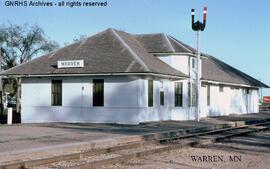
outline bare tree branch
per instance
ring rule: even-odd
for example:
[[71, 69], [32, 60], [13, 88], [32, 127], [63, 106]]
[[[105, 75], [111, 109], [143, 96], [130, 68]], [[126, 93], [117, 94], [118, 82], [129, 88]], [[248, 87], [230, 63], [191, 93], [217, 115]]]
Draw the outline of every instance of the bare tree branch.
[[10, 23], [7, 25], [0, 25], [0, 47], [2, 47], [3, 48], [5, 52], [3, 60], [5, 65], [5, 68], [9, 68], [25, 62], [31, 60], [31, 59], [39, 54], [43, 54], [51, 51], [55, 49], [59, 46], [56, 42], [52, 41], [49, 40], [44, 33], [44, 32], [40, 27], [36, 25], [30, 26], [26, 24], [24, 25], [14, 25]]

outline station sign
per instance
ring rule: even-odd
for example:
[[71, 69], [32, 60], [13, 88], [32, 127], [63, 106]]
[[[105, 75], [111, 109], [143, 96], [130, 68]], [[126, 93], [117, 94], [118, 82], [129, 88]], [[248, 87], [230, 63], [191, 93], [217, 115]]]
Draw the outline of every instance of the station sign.
[[63, 60], [61, 61], [57, 61], [57, 68], [80, 68], [84, 67], [84, 60]]

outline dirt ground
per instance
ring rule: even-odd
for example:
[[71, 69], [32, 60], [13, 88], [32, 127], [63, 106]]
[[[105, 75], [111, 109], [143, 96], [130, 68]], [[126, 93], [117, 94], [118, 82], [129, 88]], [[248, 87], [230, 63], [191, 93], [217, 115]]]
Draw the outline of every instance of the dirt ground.
[[0, 126], [0, 164], [6, 163], [10, 161], [20, 160], [27, 160], [35, 158], [43, 158], [51, 155], [71, 153], [77, 152], [86, 149], [84, 148], [102, 147], [111, 146], [126, 142], [143, 139], [145, 134], [149, 134], [172, 131], [183, 131], [195, 129], [213, 127], [213, 124], [209, 122], [181, 121], [164, 121], [162, 122], [155, 122], [136, 125], [120, 124], [105, 124], [83, 123], [51, 123], [29, 124], [22, 124], [9, 126], [7, 125]]
[[212, 126], [212, 124], [208, 123], [189, 121], [178, 122], [172, 121], [165, 121], [167, 122], [149, 123], [150, 124], [137, 125], [105, 124], [97, 124], [91, 123], [87, 124], [79, 123], [52, 123], [30, 124], [22, 124], [10, 126], [5, 125], [0, 127], [0, 155], [2, 153], [15, 151], [22, 150], [20, 151], [51, 146], [58, 145], [62, 145], [71, 143], [86, 142], [96, 141], [115, 138], [140, 135], [159, 132], [174, 130], [183, 130], [196, 128], [203, 127]]
[[[140, 158], [130, 160], [124, 163], [104, 166], [101, 168], [112, 169], [116, 168], [119, 169], [270, 169], [270, 130], [258, 133], [250, 134], [246, 136], [238, 137], [233, 138], [222, 143], [218, 143], [210, 145], [204, 147], [194, 148], [186, 148], [174, 150], [170, 152], [166, 152]], [[191, 156], [195, 156], [197, 160], [196, 162]]]
[[29, 124], [19, 124], [10, 126], [6, 125], [0, 125], [0, 155], [2, 153], [16, 151], [21, 151], [38, 148], [36, 149], [44, 148], [50, 146], [60, 145], [72, 143], [84, 142], [88, 142], [105, 139], [139, 135], [175, 130], [184, 130], [204, 127], [208, 127], [213, 126], [213, 124], [221, 124], [225, 123], [229, 121], [242, 121], [260, 119], [266, 119], [270, 118], [270, 113], [260, 113], [256, 114], [236, 115], [213, 118], [206, 120], [202, 119], [201, 122], [189, 121], [166, 121], [147, 123], [138, 125], [108, 124], [80, 123], [51, 123]]
[[[29, 124], [22, 124], [9, 126], [5, 125], [0, 125], [0, 164], [8, 163], [10, 161], [25, 160], [48, 157], [54, 155], [59, 155], [77, 152], [82, 150], [100, 146], [101, 145], [112, 146], [124, 142], [137, 141], [141, 139], [148, 139], [144, 134], [149, 134], [172, 131], [181, 131], [185, 132], [203, 128], [210, 128], [224, 124], [231, 123], [232, 119], [234, 121], [245, 120], [243, 121], [253, 120], [270, 119], [270, 113], [259, 113], [260, 114], [237, 115], [239, 116], [233, 115], [229, 117], [208, 118], [199, 122], [193, 121], [167, 121], [144, 123], [135, 125], [121, 124], [105, 124], [83, 123], [51, 123]], [[142, 161], [143, 165], [131, 162], [130, 165], [124, 166], [120, 165], [119, 167], [125, 168], [128, 166], [151, 168], [158, 168], [159, 166], [166, 165], [159, 168], [177, 168], [178, 165], [183, 163], [187, 166], [195, 164], [200, 167], [204, 166], [203, 162], [192, 162], [190, 156], [183, 156], [179, 151], [174, 154], [168, 154], [160, 160], [156, 157], [159, 163], [154, 162], [149, 159], [141, 159], [138, 161]], [[217, 150], [212, 148], [209, 151]], [[162, 162], [161, 160], [167, 160], [168, 161]], [[211, 163], [206, 166], [212, 166]], [[222, 152], [214, 152], [218, 154]], [[196, 149], [198, 152], [200, 149]], [[185, 151], [190, 151], [189, 149]], [[196, 150], [191, 150], [192, 152]]]

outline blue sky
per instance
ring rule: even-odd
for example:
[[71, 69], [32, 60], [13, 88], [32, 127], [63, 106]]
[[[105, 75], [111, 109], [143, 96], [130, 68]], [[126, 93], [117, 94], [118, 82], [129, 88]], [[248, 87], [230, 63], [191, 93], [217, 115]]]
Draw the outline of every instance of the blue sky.
[[[82, 35], [92, 35], [110, 27], [123, 30], [132, 33], [142, 33], [165, 32], [194, 47], [196, 42], [195, 35], [191, 28], [191, 21], [190, 12], [191, 8], [195, 8], [197, 16], [201, 18], [203, 6], [208, 6], [208, 17], [206, 29], [202, 34], [201, 41], [201, 47], [202, 51], [213, 55], [237, 68], [270, 85], [270, 49], [270, 24], [269, 20], [270, 12], [270, 0], [204, 0], [132, 0], [108, 0], [108, 6], [103, 8], [97, 7], [75, 7], [71, 8], [67, 7], [8, 7], [4, 6], [5, 0], [1, 0], [0, 5], [0, 24], [10, 22], [16, 24], [37, 24], [43, 28], [48, 36], [62, 45], [66, 42], [71, 42], [73, 38]], [[264, 95], [270, 95], [270, 89], [263, 89]]]

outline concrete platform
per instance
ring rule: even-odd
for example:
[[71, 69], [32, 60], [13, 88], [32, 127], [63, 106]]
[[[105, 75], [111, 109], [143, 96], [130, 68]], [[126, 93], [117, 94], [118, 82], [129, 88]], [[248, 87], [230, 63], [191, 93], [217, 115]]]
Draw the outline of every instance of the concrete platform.
[[105, 124], [84, 124], [54, 123], [32, 124], [24, 124], [9, 126], [4, 125], [0, 126], [0, 164], [10, 163], [12, 161], [20, 161], [24, 160], [35, 159], [57, 155], [72, 153], [88, 150], [95, 148], [107, 147], [138, 141], [142, 141], [155, 138], [170, 137], [177, 135], [181, 135], [222, 128], [232, 126], [238, 126], [266, 121], [270, 121], [270, 113], [259, 113], [257, 114], [235, 115], [220, 117], [215, 117], [202, 119], [200, 122], [190, 121], [173, 121], [151, 122], [138, 125]]

